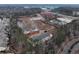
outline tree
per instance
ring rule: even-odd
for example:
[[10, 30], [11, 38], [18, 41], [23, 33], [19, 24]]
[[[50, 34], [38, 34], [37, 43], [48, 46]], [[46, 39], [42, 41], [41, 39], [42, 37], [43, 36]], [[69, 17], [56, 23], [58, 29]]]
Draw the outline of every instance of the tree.
[[59, 28], [58, 30], [57, 28], [56, 36], [54, 40], [55, 44], [59, 46], [61, 45], [61, 44], [65, 39], [65, 32], [63, 28]]

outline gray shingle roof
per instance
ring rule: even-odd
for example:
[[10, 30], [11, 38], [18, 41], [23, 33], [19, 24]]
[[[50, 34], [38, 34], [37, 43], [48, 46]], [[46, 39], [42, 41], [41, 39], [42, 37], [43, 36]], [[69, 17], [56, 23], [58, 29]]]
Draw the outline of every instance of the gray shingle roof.
[[38, 36], [33, 37], [32, 39], [35, 40], [41, 40], [47, 37], [48, 36], [50, 35], [48, 33], [44, 33]]

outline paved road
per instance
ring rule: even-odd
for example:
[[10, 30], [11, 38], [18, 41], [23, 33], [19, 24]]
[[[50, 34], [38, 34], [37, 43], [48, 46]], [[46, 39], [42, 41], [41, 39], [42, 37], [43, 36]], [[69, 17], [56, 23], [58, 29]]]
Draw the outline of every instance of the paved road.
[[[74, 43], [75, 43], [75, 45], [77, 44], [74, 42], [78, 42], [79, 41], [79, 37], [78, 39], [73, 39], [72, 41], [68, 42], [68, 44], [64, 46], [64, 48], [62, 52], [60, 53], [64, 54], [68, 54], [69, 52], [69, 51]], [[79, 46], [79, 45], [75, 46], [78, 48]], [[74, 46], [73, 45], [73, 47], [74, 47]], [[71, 50], [71, 52], [72, 52], [72, 51]]]
[[71, 48], [71, 54], [78, 53], [79, 53], [79, 42], [75, 45], [74, 46], [72, 50]]

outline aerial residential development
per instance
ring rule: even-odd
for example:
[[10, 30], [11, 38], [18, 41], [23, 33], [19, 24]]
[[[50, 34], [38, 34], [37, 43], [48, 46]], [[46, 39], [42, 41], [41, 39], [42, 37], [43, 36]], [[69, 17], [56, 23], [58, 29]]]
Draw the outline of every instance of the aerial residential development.
[[8, 4], [10, 5], [2, 4], [4, 5], [0, 5], [0, 54], [78, 54], [79, 52], [79, 5], [61, 5], [57, 4], [59, 5], [54, 4], [56, 5], [50, 4], [43, 4], [45, 5], [41, 4], [42, 5], [38, 4], [37, 5], [35, 4], [16, 4], [18, 5], [14, 4]]

